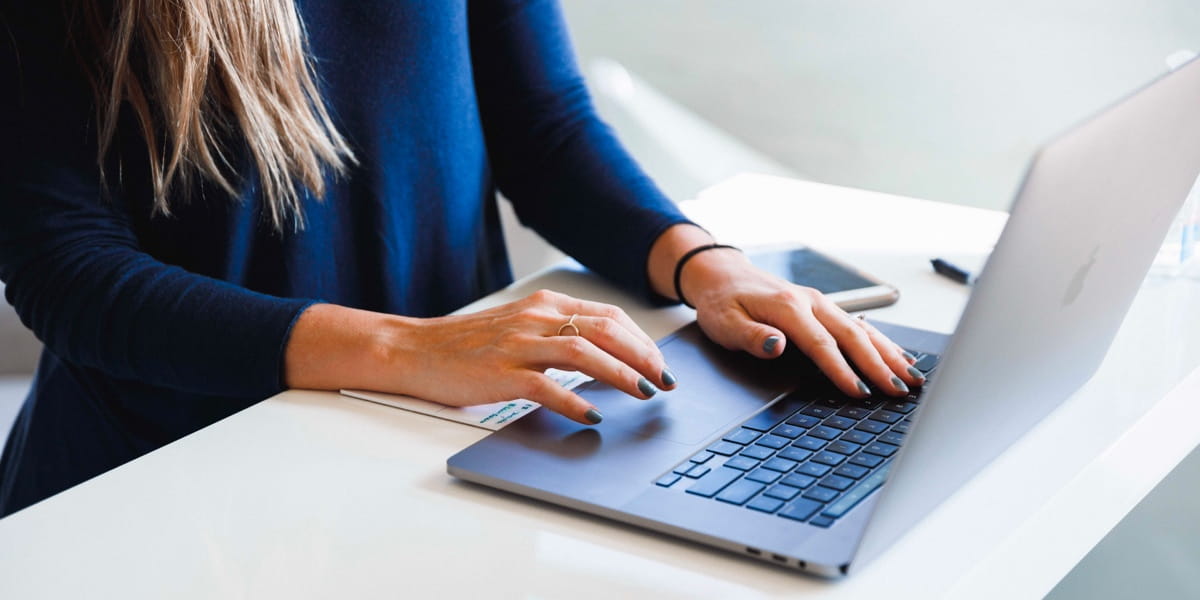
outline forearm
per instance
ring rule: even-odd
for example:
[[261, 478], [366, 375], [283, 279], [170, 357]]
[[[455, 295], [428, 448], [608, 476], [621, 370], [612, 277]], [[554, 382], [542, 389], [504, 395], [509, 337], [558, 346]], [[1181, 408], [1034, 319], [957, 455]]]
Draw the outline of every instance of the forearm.
[[410, 361], [398, 360], [398, 354], [404, 352], [408, 332], [416, 323], [416, 319], [356, 309], [330, 304], [315, 304], [305, 309], [294, 325], [285, 350], [284, 381], [288, 388], [331, 390], [344, 389], [393, 389], [396, 381], [408, 380], [407, 374], [396, 372], [410, 365]]

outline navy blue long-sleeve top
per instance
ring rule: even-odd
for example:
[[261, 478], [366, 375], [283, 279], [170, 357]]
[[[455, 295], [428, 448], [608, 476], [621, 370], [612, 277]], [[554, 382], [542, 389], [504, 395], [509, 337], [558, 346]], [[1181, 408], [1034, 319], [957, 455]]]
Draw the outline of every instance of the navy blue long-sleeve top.
[[67, 41], [67, 19], [55, 1], [0, 0], [0, 273], [7, 299], [46, 346], [30, 392], [0, 462], [0, 514], [10, 513], [216, 421], [283, 389], [282, 362], [290, 328], [303, 309], [317, 300], [377, 311], [421, 317], [444, 314], [511, 282], [497, 211], [496, 188], [509, 198], [522, 222], [593, 270], [649, 298], [644, 262], [653, 241], [669, 226], [686, 221], [635, 164], [595, 113], [573, 58], [559, 9], [554, 0], [301, 0], [298, 4], [308, 35], [324, 100], [359, 160], [343, 177], [328, 176], [324, 201], [305, 197], [306, 228], [277, 232], [263, 219], [252, 167], [241, 157], [242, 191], [236, 199], [202, 184], [167, 217], [154, 214], [145, 146], [130, 114], [121, 116], [115, 148], [121, 171], [105, 193], [97, 166], [95, 113], [91, 89]]

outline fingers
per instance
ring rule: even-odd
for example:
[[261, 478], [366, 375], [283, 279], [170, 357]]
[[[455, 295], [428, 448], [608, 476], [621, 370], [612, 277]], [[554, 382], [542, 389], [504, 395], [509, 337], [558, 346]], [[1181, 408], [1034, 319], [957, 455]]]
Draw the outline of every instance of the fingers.
[[[813, 313], [822, 326], [834, 337], [842, 352], [850, 358], [867, 379], [874, 383], [877, 389], [889, 395], [900, 396], [909, 394], [909, 383], [902, 380], [885, 359], [863, 327], [852, 317], [835, 304], [822, 297], [813, 305]], [[898, 365], [906, 362], [897, 354], [895, 358]], [[902, 367], [898, 373], [911, 378]], [[893, 353], [892, 349], [888, 348], [889, 354]], [[918, 384], [913, 380], [912, 385]]]
[[786, 302], [776, 298], [756, 307], [756, 312], [750, 315], [760, 322], [764, 321], [778, 325], [789, 341], [812, 360], [816, 365], [842, 393], [848, 396], [860, 398], [872, 395], [871, 391], [852, 369], [838, 346], [838, 341], [813, 314], [810, 306], [805, 306], [799, 297]]
[[925, 375], [914, 366], [916, 358], [893, 342], [876, 328], [864, 319], [859, 318], [854, 320], [855, 324], [861, 327], [867, 334], [875, 348], [891, 370], [895, 373], [910, 386], [919, 386], [925, 384]]
[[[702, 324], [710, 338], [727, 349], [740, 349], [760, 358], [768, 359], [778, 357], [784, 352], [786, 336], [777, 328], [754, 320], [743, 310], [737, 308], [723, 311], [711, 319], [706, 315], [700, 315]], [[714, 321], [711, 326], [707, 326], [710, 321]]]
[[579, 371], [637, 398], [648, 399], [657, 393], [657, 389], [643, 376], [628, 365], [602, 350], [585, 337], [577, 336], [557, 336], [548, 338], [541, 338], [530, 346], [528, 359], [531, 365], [539, 369], [554, 368]]
[[543, 374], [531, 371], [525, 371], [523, 377], [520, 381], [517, 392], [519, 396], [539, 404], [553, 411], [582, 424], [593, 425], [600, 423], [603, 417], [599, 410], [593, 405], [574, 393], [564, 388], [547, 376]]
[[575, 320], [582, 336], [597, 346], [601, 350], [638, 373], [661, 389], [672, 389], [675, 384], [674, 375], [669, 372], [660, 349], [655, 344], [646, 342], [613, 319], [606, 317], [580, 317]]
[[570, 335], [577, 332], [614, 357], [632, 367], [660, 389], [671, 389], [675, 387], [676, 379], [667, 366], [660, 350], [651, 338], [620, 308], [612, 305], [578, 299], [543, 289], [530, 297], [532, 301], [551, 307], [561, 315], [560, 326], [574, 316], [573, 324], [577, 330], [567, 329], [562, 333]]
[[657, 348], [654, 340], [639, 327], [627, 314], [624, 310], [616, 306], [597, 302], [568, 298], [568, 306], [562, 307], [581, 314], [609, 318], [616, 322], [648, 346]]

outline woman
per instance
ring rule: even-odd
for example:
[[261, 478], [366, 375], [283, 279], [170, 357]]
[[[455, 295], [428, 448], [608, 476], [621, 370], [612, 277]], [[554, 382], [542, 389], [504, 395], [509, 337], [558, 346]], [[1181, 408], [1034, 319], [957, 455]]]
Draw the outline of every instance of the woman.
[[600, 423], [601, 410], [543, 376], [546, 367], [580, 370], [643, 399], [677, 384], [651, 339], [616, 308], [545, 292], [476, 315], [438, 317], [511, 281], [496, 211], [495, 189], [510, 199], [523, 222], [587, 266], [649, 300], [693, 303], [705, 332], [719, 343], [765, 358], [778, 357], [790, 339], [851, 397], [871, 394], [842, 353], [883, 393], [902, 394], [921, 377], [898, 347], [815, 292], [767, 275], [687, 221], [642, 173], [595, 114], [572, 58], [558, 6], [551, 0], [410, 1], [172, 0], [61, 1], [3, 0], [3, 153], [0, 204], [0, 272], [10, 302], [47, 348], [0, 465], [0, 514], [7, 514], [163, 445], [288, 387], [376, 389], [458, 405], [525, 397], [580, 423]]

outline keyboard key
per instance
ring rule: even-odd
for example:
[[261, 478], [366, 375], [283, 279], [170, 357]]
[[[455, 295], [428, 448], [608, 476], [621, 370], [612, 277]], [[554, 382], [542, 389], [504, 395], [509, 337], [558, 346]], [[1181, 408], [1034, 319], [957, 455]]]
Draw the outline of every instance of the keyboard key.
[[689, 478], [696, 479], [701, 477], [711, 471], [711, 468], [705, 465], [696, 464], [684, 475]]
[[846, 455], [841, 454], [829, 451], [825, 451], [818, 453], [813, 457], [812, 461], [826, 465], [832, 466], [836, 466], [840, 464], [848, 458]]
[[856, 424], [856, 420], [846, 417], [835, 415], [824, 420], [823, 425], [841, 430], [845, 430], [851, 428]]
[[809, 462], [804, 464], [795, 471], [798, 473], [815, 477], [822, 477], [830, 471], [830, 467], [829, 466], [813, 462]]
[[780, 484], [772, 487], [765, 492], [764, 491], [764, 496], [778, 499], [785, 501], [790, 500], [800, 493], [802, 491], [795, 487]]
[[878, 441], [899, 446], [904, 440], [904, 434], [894, 430], [881, 435], [878, 439]]
[[866, 475], [871, 471], [867, 468], [862, 466], [847, 463], [834, 470], [834, 473], [846, 477], [850, 477], [855, 479], [859, 479]]
[[700, 479], [685, 491], [693, 494], [705, 497], [711, 497], [723, 489], [743, 474], [741, 471], [722, 467], [714, 470]]
[[813, 451], [818, 450], [824, 447], [827, 441], [811, 436], [807, 436], [797, 440], [792, 444], [793, 446]]
[[743, 446], [733, 443], [724, 441], [720, 441], [707, 448], [707, 451], [716, 454], [727, 456], [731, 456], [741, 450]]
[[876, 442], [866, 446], [864, 452], [884, 457], [890, 456], [896, 452], [898, 448], [897, 446], [880, 442]]
[[850, 478], [845, 477], [834, 474], [832, 474], [821, 480], [820, 485], [826, 487], [839, 491], [843, 491], [854, 485], [855, 480]]
[[694, 465], [694, 463], [688, 462], [684, 462], [676, 467], [672, 472], [678, 475], [683, 475], [691, 469]]
[[778, 449], [786, 446], [790, 441], [786, 438], [767, 434], [757, 441], [757, 445], [765, 446], [769, 448]]
[[759, 483], [742, 479], [731, 484], [716, 496], [717, 500], [739, 505], [743, 504], [760, 491], [765, 488], [764, 484]]
[[775, 457], [762, 464], [763, 468], [781, 472], [788, 472], [797, 466], [798, 462], [796, 461]]
[[892, 431], [902, 434], [907, 434], [909, 430], [910, 424], [903, 422], [892, 427]]
[[706, 451], [702, 451], [689, 459], [692, 463], [702, 464], [708, 461], [714, 455], [710, 452]]
[[885, 482], [890, 464], [872, 474], [842, 495], [840, 499], [826, 507], [822, 514], [832, 518], [838, 518], [842, 516]]
[[889, 424], [893, 424], [904, 418], [901, 414], [887, 410], [882, 409], [875, 412], [871, 415], [870, 420], [879, 421]]
[[778, 515], [791, 519], [802, 521], [806, 520], [818, 511], [822, 505], [821, 503], [803, 499], [798, 499], [779, 511]]
[[723, 440], [743, 445], [749, 444], [758, 438], [761, 434], [758, 432], [751, 429], [741, 428], [724, 436]]
[[810, 519], [809, 524], [823, 528], [827, 528], [832, 525], [835, 521], [835, 519], [825, 516], [821, 515]]
[[670, 473], [663, 476], [656, 481], [656, 485], [664, 487], [669, 487], [680, 480], [680, 475]]
[[873, 468], [882, 463], [884, 459], [882, 457], [865, 453], [861, 453], [851, 458], [849, 462], [852, 464], [863, 466], [869, 468]]
[[785, 424], [778, 426], [770, 432], [774, 435], [781, 436], [790, 439], [794, 439], [804, 434], [805, 429]]
[[852, 406], [847, 406], [838, 411], [837, 415], [853, 419], [857, 421], [865, 418], [870, 414], [870, 410], [863, 408]]
[[841, 440], [834, 442], [827, 446], [826, 450], [846, 455], [851, 455], [861, 449], [861, 445]]
[[793, 473], [784, 477], [780, 482], [781, 484], [795, 488], [803, 489], [808, 487], [816, 481], [816, 477], [804, 474], [797, 473]]
[[852, 430], [843, 435], [841, 439], [857, 444], [864, 444], [870, 441], [874, 438], [873, 434], [864, 431]]
[[917, 361], [914, 365], [915, 367], [923, 372], [927, 373], [935, 368], [938, 362], [939, 358], [937, 355], [929, 354], [919, 356]]
[[745, 456], [757, 460], [761, 460], [769, 457], [774, 454], [774, 450], [761, 446], [756, 445], [748, 447], [740, 453], [741, 456]]
[[772, 513], [779, 509], [784, 504], [783, 500], [776, 499], [764, 496], [759, 496], [747, 504], [746, 503], [747, 508], [768, 513]]
[[773, 483], [781, 477], [781, 473], [767, 469], [759, 468], [746, 475], [746, 479], [757, 482], [767, 484]]
[[908, 401], [891, 401], [884, 404], [884, 408], [890, 411], [905, 414], [912, 412], [917, 406], [915, 403]]
[[878, 434], [887, 430], [888, 428], [887, 424], [878, 421], [868, 420], [859, 422], [855, 429], [874, 434]]
[[822, 425], [810, 430], [809, 435], [815, 437], [826, 440], [831, 440], [836, 438], [842, 434], [840, 430], [825, 426]]
[[834, 414], [835, 410], [832, 407], [824, 406], [815, 403], [799, 411], [801, 414], [816, 417], [822, 419]]
[[789, 447], [779, 452], [776, 456], [780, 458], [800, 462], [808, 459], [813, 453], [812, 451], [795, 447]]
[[838, 496], [838, 491], [829, 488], [823, 487], [818, 485], [811, 488], [804, 492], [803, 497], [821, 502], [827, 502], [834, 499]]
[[813, 427], [820, 423], [820, 419], [816, 417], [800, 414], [786, 421], [788, 425], [799, 427], [806, 429]]
[[855, 407], [866, 409], [869, 411], [874, 410], [882, 406], [884, 400], [879, 397], [873, 396], [865, 398], [854, 399], [851, 405]]
[[723, 466], [743, 471], [748, 471], [759, 466], [759, 461], [743, 456], [736, 456], [726, 460]]
[[769, 431], [786, 419], [793, 415], [796, 410], [807, 404], [808, 400], [799, 400], [788, 397], [781, 400], [761, 411], [742, 423], [742, 427], [762, 432]]

